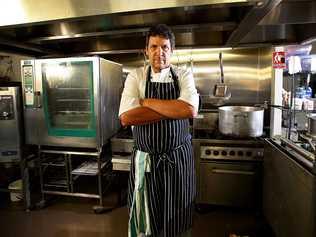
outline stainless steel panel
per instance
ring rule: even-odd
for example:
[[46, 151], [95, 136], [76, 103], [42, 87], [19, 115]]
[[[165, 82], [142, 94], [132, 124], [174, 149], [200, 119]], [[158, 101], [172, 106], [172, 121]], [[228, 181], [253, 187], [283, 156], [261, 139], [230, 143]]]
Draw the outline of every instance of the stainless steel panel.
[[[20, 102], [21, 97], [20, 96], [21, 91], [19, 87], [0, 87], [0, 102], [2, 106], [0, 106], [0, 112], [2, 115], [6, 115], [6, 113], [11, 113], [6, 116], [1, 116], [0, 123], [0, 162], [12, 162], [21, 160], [22, 135], [21, 116], [22, 108]], [[11, 107], [9, 112], [7, 106]]]
[[211, 162], [200, 164], [200, 202], [207, 204], [213, 204], [234, 206], [243, 207], [257, 207], [260, 193], [260, 186], [258, 185], [259, 171], [255, 164], [233, 163], [218, 163]]
[[273, 1], [269, 1], [258, 3], [258, 5], [252, 8], [243, 19], [239, 24], [239, 25], [232, 33], [226, 43], [226, 45], [235, 46], [239, 44], [239, 43], [251, 30], [254, 27], [270, 12], [282, 1], [280, 0], [271, 0]]
[[[223, 53], [223, 59], [224, 81], [231, 91], [231, 97], [227, 104], [261, 103], [269, 98], [260, 97], [260, 75], [262, 72], [259, 66], [261, 62], [259, 55], [259, 49], [235, 49], [237, 50], [225, 51]], [[207, 103], [207, 97], [211, 94], [215, 84], [219, 82], [220, 75], [220, 71], [218, 59], [218, 51], [203, 54], [204, 60], [195, 61], [193, 57], [193, 70], [197, 88], [202, 97], [202, 102]]]
[[112, 156], [112, 163], [113, 167], [112, 168], [113, 170], [124, 171], [130, 171], [131, 161], [131, 156], [122, 156], [114, 155], [116, 156]]
[[[296, 32], [297, 28], [292, 25], [277, 25], [267, 26], [263, 25], [263, 26], [259, 25], [259, 26], [254, 27], [250, 33], [241, 40], [241, 44], [250, 44], [257, 43], [255, 44], [265, 43], [273, 41], [285, 41], [284, 44], [289, 44], [289, 42], [297, 42], [299, 36]], [[308, 31], [310, 32], [314, 32], [313, 29], [312, 31]], [[270, 45], [273, 43], [269, 43]]]
[[[160, 9], [176, 7], [187, 7], [214, 4], [237, 3], [246, 3], [248, 2], [253, 3], [257, 1], [253, 0], [232, 0], [228, 1], [224, 0], [202, 0], [178, 1], [174, 0], [166, 1], [157, 1], [151, 0], [147, 1], [133, 2], [133, 4], [127, 0], [110, 0], [112, 1], [104, 0], [96, 0], [92, 1], [78, 0], [75, 1], [71, 0], [63, 0], [57, 1], [49, 0], [45, 1], [35, 0], [31, 1], [29, 0], [13, 1], [7, 0], [2, 3], [2, 7], [0, 9], [0, 26], [5, 26], [17, 24], [24, 24], [37, 22], [50, 21], [61, 19], [74, 18], [96, 15], [101, 15], [113, 13], [128, 12], [147, 10]], [[12, 14], [13, 11], [16, 14]], [[41, 13], [45, 12], [45, 14]]]
[[265, 16], [265, 17], [260, 23], [260, 25], [270, 25], [279, 24], [277, 25], [286, 24], [297, 24], [301, 23], [302, 24], [315, 23], [316, 21], [315, 11], [316, 7], [316, 2], [314, 1], [282, 1], [274, 10], [274, 11]]
[[278, 237], [297, 236], [312, 237], [316, 236], [316, 202], [315, 195], [316, 187], [315, 176], [297, 162], [288, 154], [287, 154], [275, 145], [269, 142], [265, 146], [264, 176], [263, 181], [263, 212], [270, 225]]
[[120, 152], [128, 153], [132, 153], [134, 145], [134, 140], [132, 139], [127, 139], [119, 138], [113, 137], [115, 138], [111, 138], [111, 147], [112, 153], [122, 153]]
[[[272, 68], [271, 63], [272, 47], [266, 47], [264, 48], [222, 49], [223, 59], [224, 81], [228, 86], [232, 94], [231, 99], [227, 101], [227, 105], [237, 104], [247, 105], [262, 104], [266, 101], [270, 100], [271, 93], [270, 84], [271, 86]], [[202, 110], [210, 103], [208, 98], [213, 92], [215, 84], [220, 82], [220, 72], [218, 56], [220, 50], [204, 49], [193, 50], [185, 49], [174, 51], [171, 61], [173, 65], [179, 66], [187, 69], [192, 70], [197, 89], [202, 101]], [[137, 54], [114, 56], [106, 56], [112, 60], [119, 60], [127, 71], [137, 67], [143, 66], [145, 62], [143, 54]]]
[[100, 96], [95, 98], [99, 98], [100, 102], [99, 104], [100, 108], [100, 124], [102, 133], [101, 136], [101, 143], [104, 144], [108, 142], [110, 137], [111, 137], [118, 131], [120, 127], [120, 123], [118, 115], [120, 103], [121, 94], [123, 86], [123, 82], [122, 65], [100, 58], [100, 74], [101, 78], [100, 83]]
[[[224, 80], [231, 92], [231, 97], [227, 104], [249, 104], [262, 103], [270, 98], [270, 88], [268, 87], [271, 77], [269, 69], [266, 65], [267, 57], [266, 51], [262, 57], [260, 54], [260, 50], [255, 48], [243, 49], [227, 50], [223, 51], [223, 60]], [[211, 51], [207, 53], [192, 54], [191, 58], [193, 59], [193, 72], [198, 92], [200, 93], [203, 104], [207, 104], [209, 95], [211, 94], [216, 83], [218, 83], [220, 79], [220, 71], [218, 59], [218, 55], [219, 51]], [[190, 60], [190, 55], [188, 55], [186, 60]], [[271, 58], [270, 60], [270, 71], [271, 69]]]
[[258, 63], [258, 77], [259, 81], [258, 90], [258, 97], [263, 99], [259, 99], [259, 103], [265, 102], [263, 101], [266, 100], [270, 101], [271, 95], [271, 88], [272, 68], [271, 63], [272, 47], [266, 47], [264, 48], [259, 48]]
[[218, 126], [218, 112], [216, 111], [212, 111], [214, 112], [207, 112], [199, 113], [197, 117], [193, 118], [193, 129], [198, 129], [207, 130], [211, 132], [216, 130]]

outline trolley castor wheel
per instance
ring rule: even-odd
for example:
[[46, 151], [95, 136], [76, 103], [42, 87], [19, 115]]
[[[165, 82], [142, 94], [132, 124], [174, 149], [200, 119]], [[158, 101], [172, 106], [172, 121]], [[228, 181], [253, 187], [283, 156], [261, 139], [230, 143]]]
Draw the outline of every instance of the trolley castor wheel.
[[103, 206], [93, 206], [93, 210], [95, 214], [100, 214], [112, 211], [114, 208], [111, 208], [107, 207], [107, 208]]
[[41, 209], [46, 207], [47, 205], [47, 204], [46, 200], [41, 200], [41, 201], [35, 204], [36, 208]]

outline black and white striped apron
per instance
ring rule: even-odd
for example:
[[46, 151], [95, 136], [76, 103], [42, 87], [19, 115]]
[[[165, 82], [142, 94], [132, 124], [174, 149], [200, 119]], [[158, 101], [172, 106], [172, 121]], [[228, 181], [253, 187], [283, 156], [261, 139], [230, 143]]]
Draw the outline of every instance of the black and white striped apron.
[[[133, 135], [135, 142], [136, 149], [150, 154], [150, 172], [145, 174], [146, 180], [149, 203], [151, 230], [153, 236], [159, 236], [170, 237], [177, 236], [191, 228], [192, 220], [193, 203], [195, 195], [195, 181], [194, 164], [191, 140], [191, 136], [189, 132], [189, 123], [188, 119], [175, 120], [173, 119], [165, 119], [154, 123], [135, 126], [133, 130]], [[178, 79], [172, 68], [170, 70], [173, 81], [168, 83], [151, 82], [151, 68], [149, 67], [147, 73], [145, 94], [145, 98], [166, 99], [164, 100], [177, 99], [180, 94]], [[135, 153], [134, 153], [130, 174], [128, 204], [130, 208], [134, 197], [133, 196], [135, 177], [134, 163]]]

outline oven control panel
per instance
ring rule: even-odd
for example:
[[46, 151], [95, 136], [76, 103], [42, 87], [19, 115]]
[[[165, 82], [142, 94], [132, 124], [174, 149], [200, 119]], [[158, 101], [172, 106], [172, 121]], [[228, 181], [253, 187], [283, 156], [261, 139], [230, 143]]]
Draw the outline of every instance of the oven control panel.
[[200, 155], [201, 159], [214, 160], [220, 159], [221, 160], [261, 160], [263, 157], [263, 147], [239, 147], [207, 146], [201, 146], [200, 149]]

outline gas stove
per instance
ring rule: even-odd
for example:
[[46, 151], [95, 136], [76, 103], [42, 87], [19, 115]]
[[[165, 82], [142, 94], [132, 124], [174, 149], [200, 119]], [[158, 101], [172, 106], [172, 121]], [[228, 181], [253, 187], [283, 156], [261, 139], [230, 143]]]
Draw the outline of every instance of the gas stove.
[[216, 129], [211, 131], [204, 129], [195, 129], [193, 132], [193, 138], [194, 144], [199, 144], [199, 152], [201, 160], [234, 160], [243, 161], [262, 160], [263, 156], [263, 137], [256, 138], [247, 137], [249, 138], [232, 137], [223, 135]]

